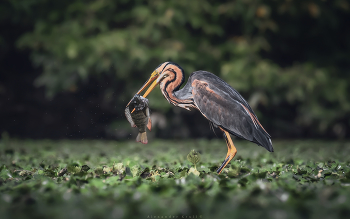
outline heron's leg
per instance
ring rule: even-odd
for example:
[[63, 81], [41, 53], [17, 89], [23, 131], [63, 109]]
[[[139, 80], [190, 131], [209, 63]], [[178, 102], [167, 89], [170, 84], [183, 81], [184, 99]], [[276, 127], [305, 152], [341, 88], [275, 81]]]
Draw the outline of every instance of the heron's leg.
[[230, 155], [230, 153], [232, 148], [228, 140], [227, 136], [225, 132], [223, 132], [223, 136], [227, 145], [228, 149], [227, 156], [226, 154], [225, 161]]
[[228, 151], [225, 159], [221, 166], [218, 168], [217, 173], [220, 174], [226, 165], [233, 159], [237, 152], [237, 150], [234, 145], [231, 138], [229, 133], [223, 129], [221, 127], [220, 129], [224, 132], [224, 136], [228, 149]]

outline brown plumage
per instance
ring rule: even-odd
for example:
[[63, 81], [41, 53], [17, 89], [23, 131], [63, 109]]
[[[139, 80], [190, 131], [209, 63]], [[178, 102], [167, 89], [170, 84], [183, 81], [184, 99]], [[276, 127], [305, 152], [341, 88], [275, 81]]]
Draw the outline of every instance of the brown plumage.
[[137, 136], [136, 141], [145, 144], [149, 143], [148, 142], [146, 131], [146, 126], [150, 131], [151, 129], [151, 123], [149, 107], [149, 103], [148, 99], [145, 98], [137, 94], [136, 94], [129, 103], [126, 107], [125, 111], [125, 115], [131, 126], [132, 127], [137, 127], [139, 131], [139, 133]]

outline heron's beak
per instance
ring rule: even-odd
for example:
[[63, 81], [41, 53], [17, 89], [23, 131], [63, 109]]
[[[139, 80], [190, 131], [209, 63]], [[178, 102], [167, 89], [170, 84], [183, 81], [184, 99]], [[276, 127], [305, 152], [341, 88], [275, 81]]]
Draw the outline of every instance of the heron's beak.
[[[157, 84], [158, 84], [156, 79], [159, 77], [159, 74], [157, 70], [155, 70], [151, 75], [150, 77], [140, 89], [137, 93], [138, 94], [140, 94], [146, 87], [150, 85], [150, 86], [144, 94], [143, 97], [145, 97], [154, 89]], [[151, 82], [154, 81], [153, 83]]]
[[[151, 84], [151, 85], [144, 94], [143, 97], [146, 97], [155, 87], [158, 83], [156, 79], [159, 77], [159, 74], [157, 70], [155, 70], [151, 75], [150, 77], [145, 83], [139, 90], [137, 93], [138, 94], [140, 94], [145, 88]], [[134, 108], [131, 113], [133, 113], [135, 110], [135, 108]], [[128, 107], [131, 102], [131, 101], [127, 104]], [[153, 83], [151, 82], [154, 81]]]

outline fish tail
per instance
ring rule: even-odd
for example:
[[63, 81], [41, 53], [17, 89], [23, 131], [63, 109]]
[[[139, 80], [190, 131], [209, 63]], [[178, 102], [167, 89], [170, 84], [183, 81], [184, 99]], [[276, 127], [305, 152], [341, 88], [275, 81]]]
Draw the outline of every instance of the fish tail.
[[148, 119], [147, 127], [149, 130], [150, 131], [151, 131], [152, 125], [151, 119], [149, 116]]
[[136, 141], [139, 142], [144, 143], [142, 144], [147, 144], [148, 142], [147, 136], [146, 132], [142, 132], [144, 133], [139, 133], [137, 136]]

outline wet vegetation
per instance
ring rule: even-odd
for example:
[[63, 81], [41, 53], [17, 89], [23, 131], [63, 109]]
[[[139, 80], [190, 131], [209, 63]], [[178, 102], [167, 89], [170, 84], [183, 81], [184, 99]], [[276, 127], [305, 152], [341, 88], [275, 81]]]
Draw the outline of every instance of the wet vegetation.
[[245, 218], [259, 217], [280, 219], [287, 218], [344, 218], [350, 214], [350, 160], [347, 156], [350, 152], [350, 142], [300, 141], [274, 141], [275, 152], [271, 153], [249, 142], [235, 140], [238, 154], [219, 176], [215, 172], [225, 156], [227, 149], [223, 140], [163, 141], [153, 141], [147, 145], [138, 144], [134, 142], [100, 141], [53, 141], [49, 140], [33, 141], [14, 140], [3, 138], [0, 144], [0, 218], [149, 218], [159, 216], [171, 216], [199, 218], [212, 218], [216, 217]]

